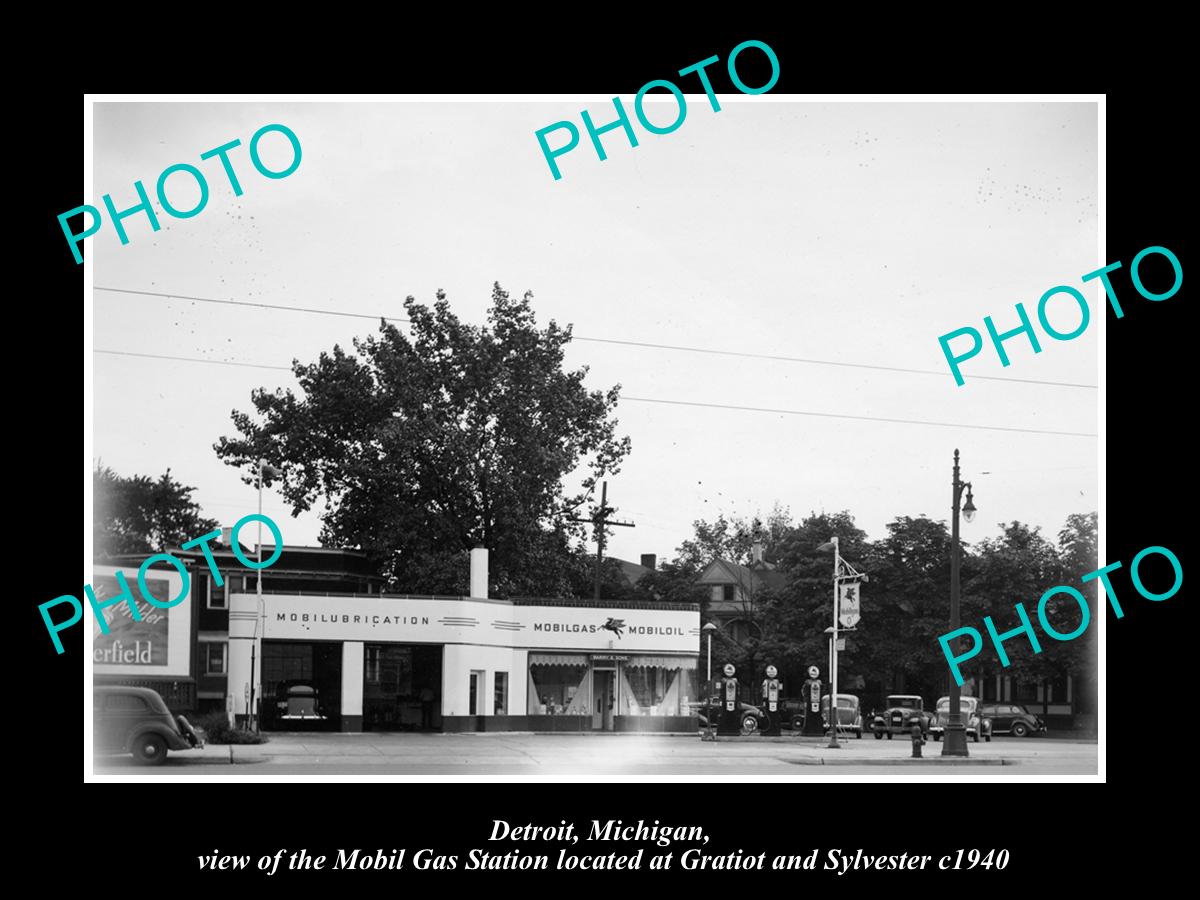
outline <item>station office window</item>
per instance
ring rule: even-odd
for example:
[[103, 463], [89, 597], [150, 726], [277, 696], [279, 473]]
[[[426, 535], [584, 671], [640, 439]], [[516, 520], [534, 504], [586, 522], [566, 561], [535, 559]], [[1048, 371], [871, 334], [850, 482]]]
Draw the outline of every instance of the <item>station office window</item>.
[[227, 646], [226, 642], [211, 641], [201, 643], [203, 655], [203, 674], [208, 675], [226, 675], [226, 666]]
[[208, 587], [207, 607], [211, 609], [226, 609], [228, 590], [230, 586], [228, 577], [223, 576], [223, 584], [219, 587], [215, 584], [215, 580], [211, 576], [207, 579]]
[[507, 715], [508, 672], [495, 672], [494, 691], [494, 715]]
[[365, 649], [365, 654], [364, 669], [365, 681], [370, 684], [378, 684], [380, 681], [381, 659], [381, 654], [382, 648], [378, 645], [368, 645]]

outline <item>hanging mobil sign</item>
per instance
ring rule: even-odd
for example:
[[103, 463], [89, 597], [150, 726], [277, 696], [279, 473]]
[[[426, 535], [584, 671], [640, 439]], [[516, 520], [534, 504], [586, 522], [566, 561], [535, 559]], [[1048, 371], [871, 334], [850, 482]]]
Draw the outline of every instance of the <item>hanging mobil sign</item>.
[[857, 583], [846, 583], [839, 585], [839, 622], [843, 627], [852, 628], [860, 621], [860, 595], [861, 585]]
[[[188, 676], [189, 670], [191, 596], [174, 606], [162, 608], [146, 601], [137, 585], [138, 570], [96, 566], [94, 570], [92, 587], [105, 619], [107, 634], [101, 629], [98, 619], [93, 621], [93, 661], [96, 671], [111, 674]], [[144, 574], [145, 593], [166, 605], [183, 591], [182, 579], [175, 569], [159, 570], [151, 568]], [[120, 602], [104, 607], [103, 601], [123, 594], [116, 576], [117, 571], [122, 571], [127, 583], [136, 586], [130, 591], [141, 620], [136, 619], [128, 602]]]

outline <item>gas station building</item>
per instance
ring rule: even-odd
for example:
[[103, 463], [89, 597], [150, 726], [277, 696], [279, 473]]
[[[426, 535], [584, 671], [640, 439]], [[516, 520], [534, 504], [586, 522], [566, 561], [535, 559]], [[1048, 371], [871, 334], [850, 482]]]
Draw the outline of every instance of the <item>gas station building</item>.
[[696, 702], [701, 692], [698, 667], [700, 614], [698, 605], [576, 600], [498, 600], [487, 597], [487, 550], [471, 551], [471, 597], [421, 597], [378, 594], [315, 594], [263, 590], [261, 600], [248, 579], [241, 591], [228, 594], [228, 702], [236, 718], [243, 719], [254, 704], [266, 729], [283, 725], [273, 720], [278, 698], [291, 683], [315, 686], [326, 727], [346, 732], [419, 729], [445, 731], [694, 731]]

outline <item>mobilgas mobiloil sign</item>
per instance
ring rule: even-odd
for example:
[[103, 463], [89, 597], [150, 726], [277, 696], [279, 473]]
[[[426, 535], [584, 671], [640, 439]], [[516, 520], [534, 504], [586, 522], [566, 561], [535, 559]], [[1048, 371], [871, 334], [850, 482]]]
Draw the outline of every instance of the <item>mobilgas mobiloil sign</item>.
[[[694, 653], [699, 646], [699, 614], [697, 610], [620, 609], [601, 607], [519, 606], [497, 601], [466, 599], [397, 598], [350, 598], [272, 595], [263, 598], [263, 636], [268, 639], [465, 643], [496, 646], [586, 649], [628, 649]], [[254, 613], [255, 597], [248, 594], [234, 594], [230, 601], [234, 612], [243, 616]]]

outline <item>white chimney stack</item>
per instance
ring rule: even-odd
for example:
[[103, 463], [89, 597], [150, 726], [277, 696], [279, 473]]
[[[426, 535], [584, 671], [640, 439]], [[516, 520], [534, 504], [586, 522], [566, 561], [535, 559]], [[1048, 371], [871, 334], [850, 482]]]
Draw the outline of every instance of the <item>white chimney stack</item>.
[[488, 549], [481, 547], [476, 547], [471, 550], [470, 565], [470, 596], [477, 598], [488, 598]]
[[763, 542], [760, 534], [756, 533], [753, 540], [752, 549], [752, 564], [758, 564], [763, 562]]

